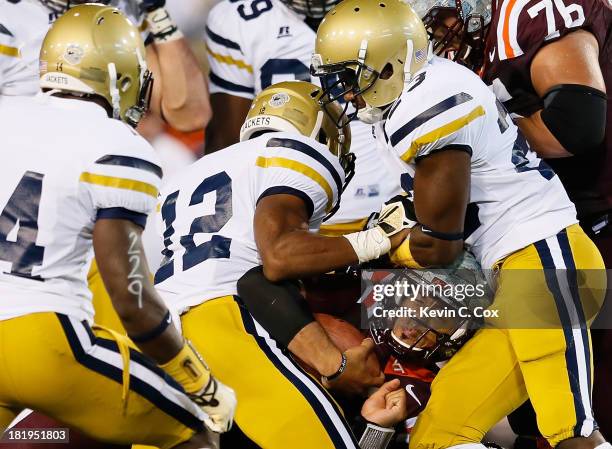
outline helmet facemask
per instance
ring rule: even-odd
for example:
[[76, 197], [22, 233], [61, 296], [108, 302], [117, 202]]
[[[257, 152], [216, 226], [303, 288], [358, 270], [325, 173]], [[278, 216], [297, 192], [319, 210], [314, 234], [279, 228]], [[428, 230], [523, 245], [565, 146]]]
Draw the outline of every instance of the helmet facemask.
[[[443, 2], [438, 1], [423, 14], [422, 19], [433, 45], [433, 50], [435, 54], [457, 62], [476, 72], [480, 69], [484, 61], [485, 41], [485, 32], [491, 18], [490, 7], [486, 7], [487, 1], [448, 0]], [[417, 6], [421, 8], [429, 2], [417, 2]]]
[[[435, 295], [420, 296], [402, 301], [395, 308], [406, 308], [418, 312], [416, 317], [399, 317], [392, 320], [379, 318], [370, 321], [370, 332], [376, 344], [384, 346], [399, 360], [410, 361], [428, 361], [435, 362], [450, 359], [473, 334], [476, 326], [474, 320], [458, 316], [458, 311], [460, 306], [454, 301]], [[453, 318], [441, 317], [419, 317], [418, 313], [425, 308], [440, 312], [451, 309], [456, 311], [457, 316]]]
[[[358, 116], [359, 112], [357, 108], [354, 112], [349, 113], [349, 102], [345, 102], [344, 99], [347, 94], [353, 94], [354, 97], [361, 96], [369, 90], [374, 84], [380, 75], [377, 71], [360, 61], [347, 61], [337, 64], [323, 65], [319, 63], [320, 59], [317, 55], [313, 55], [311, 66], [311, 75], [319, 77], [323, 87], [325, 100], [320, 103], [325, 111], [336, 124], [339, 128], [342, 122], [345, 118], [351, 121]], [[334, 119], [328, 110], [328, 105], [337, 101], [337, 102], [343, 105], [342, 114]]]
[[[367, 294], [359, 301], [366, 307], [367, 323], [370, 333], [380, 352], [386, 355], [393, 355], [400, 360], [411, 361], [427, 361], [436, 362], [446, 360], [456, 353], [484, 322], [483, 315], [476, 310], [489, 308], [493, 300], [493, 294], [478, 263], [470, 253], [465, 252], [452, 265], [444, 269], [411, 269], [381, 270], [375, 275], [378, 280], [365, 283]], [[380, 284], [397, 286], [391, 295], [383, 295], [381, 299], [371, 296], [376, 289], [376, 284]], [[374, 271], [371, 276], [363, 279], [374, 279]]]

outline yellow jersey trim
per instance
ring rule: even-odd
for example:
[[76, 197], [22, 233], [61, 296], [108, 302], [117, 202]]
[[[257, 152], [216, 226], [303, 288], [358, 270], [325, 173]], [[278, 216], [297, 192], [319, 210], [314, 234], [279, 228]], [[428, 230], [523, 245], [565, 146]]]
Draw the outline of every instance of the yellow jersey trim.
[[252, 66], [244, 61], [236, 59], [228, 55], [222, 55], [213, 51], [207, 46], [206, 48], [208, 53], [215, 59], [220, 62], [226, 64], [230, 65], [234, 65], [241, 69], [245, 70], [252, 74], [253, 70]]
[[310, 167], [300, 162], [285, 158], [279, 157], [272, 157], [268, 158], [261, 156], [259, 156], [256, 161], [256, 165], [262, 168], [277, 167], [289, 169], [308, 177], [318, 184], [325, 191], [328, 200], [326, 210], [328, 211], [331, 209], [333, 201], [333, 191], [326, 179], [313, 169]]
[[469, 113], [442, 126], [427, 133], [416, 139], [411, 143], [410, 148], [400, 157], [404, 162], [408, 162], [413, 159], [419, 149], [425, 145], [432, 143], [451, 134], [456, 132], [477, 118], [485, 115], [485, 111], [482, 106], [478, 106]]
[[135, 191], [143, 193], [153, 197], [157, 199], [158, 193], [158, 189], [153, 185], [140, 181], [130, 179], [114, 177], [102, 175], [98, 175], [87, 172], [83, 172], [80, 177], [79, 181], [92, 184]]
[[19, 48], [7, 46], [0, 44], [0, 54], [11, 57], [19, 58], [21, 56]]
[[368, 218], [363, 219], [350, 222], [333, 224], [323, 224], [320, 228], [319, 233], [326, 236], [336, 237], [344, 235], [349, 233], [362, 231], [368, 220]]

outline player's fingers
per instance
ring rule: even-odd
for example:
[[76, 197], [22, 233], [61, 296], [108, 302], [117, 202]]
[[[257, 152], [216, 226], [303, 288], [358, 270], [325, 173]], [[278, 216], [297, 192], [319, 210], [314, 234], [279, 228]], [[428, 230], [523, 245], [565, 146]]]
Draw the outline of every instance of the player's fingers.
[[372, 338], [366, 338], [361, 342], [361, 346], [365, 347], [369, 353], [370, 352], [373, 351], [375, 347], [375, 344]]
[[[380, 394], [384, 394], [388, 396], [398, 389], [401, 385], [399, 379], [391, 379], [393, 380], [387, 382], [382, 385], [378, 391]], [[399, 390], [402, 391], [404, 390]]]

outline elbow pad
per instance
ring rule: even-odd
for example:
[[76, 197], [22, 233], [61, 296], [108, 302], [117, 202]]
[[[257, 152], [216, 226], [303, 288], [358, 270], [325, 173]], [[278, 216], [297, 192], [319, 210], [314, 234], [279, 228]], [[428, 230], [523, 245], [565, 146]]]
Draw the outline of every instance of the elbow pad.
[[238, 280], [237, 287], [238, 295], [255, 319], [273, 338], [286, 347], [300, 330], [310, 323], [314, 321], [314, 317], [301, 293], [297, 283], [293, 281], [284, 281], [277, 283], [270, 282], [263, 274], [263, 267], [259, 266], [248, 271]]
[[543, 122], [549, 130], [567, 151], [575, 155], [579, 155], [599, 146], [604, 140], [606, 124], [607, 97], [605, 93], [587, 86], [570, 84], [563, 84], [551, 88], [543, 97], [544, 108], [541, 112], [541, 117]]

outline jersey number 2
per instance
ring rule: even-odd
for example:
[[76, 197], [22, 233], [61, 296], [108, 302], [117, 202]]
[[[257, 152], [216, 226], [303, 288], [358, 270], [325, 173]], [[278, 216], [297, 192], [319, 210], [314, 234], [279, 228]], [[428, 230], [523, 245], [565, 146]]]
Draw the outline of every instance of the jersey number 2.
[[[210, 258], [230, 258], [230, 251], [231, 239], [216, 234], [208, 241], [196, 245], [194, 235], [201, 233], [209, 234], [217, 232], [229, 221], [233, 214], [232, 207], [232, 181], [227, 173], [223, 171], [207, 178], [202, 181], [191, 195], [189, 206], [197, 205], [203, 203], [205, 194], [216, 192], [215, 213], [196, 218], [192, 221], [188, 235], [181, 236], [179, 242], [185, 250], [182, 260], [183, 271], [189, 269]], [[176, 202], [180, 191], [169, 194], [161, 208], [162, 219], [166, 226], [164, 233], [164, 249], [162, 253], [164, 257], [154, 279], [155, 284], [162, 282], [174, 274], [173, 250], [168, 249], [172, 242], [171, 238], [175, 231], [173, 225], [176, 218]]]
[[[32, 275], [33, 266], [42, 265], [45, 248], [36, 244], [38, 232], [38, 225], [39, 205], [42, 192], [43, 174], [27, 171], [23, 176], [0, 214], [0, 260], [11, 262], [12, 266], [10, 274], [36, 280], [43, 281], [41, 277]], [[18, 229], [15, 233], [15, 229], [18, 225]]]

